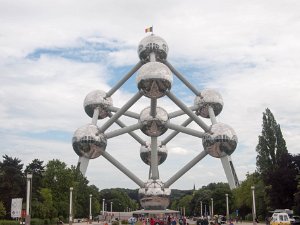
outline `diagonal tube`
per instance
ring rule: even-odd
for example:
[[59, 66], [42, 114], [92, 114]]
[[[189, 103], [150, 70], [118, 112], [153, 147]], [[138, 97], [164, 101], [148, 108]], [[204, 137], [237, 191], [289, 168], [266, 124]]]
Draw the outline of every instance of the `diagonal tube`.
[[123, 77], [112, 89], [111, 87], [111, 90], [106, 93], [106, 97], [109, 97], [113, 95], [127, 80], [144, 64], [140, 61]]
[[174, 175], [164, 184], [163, 188], [168, 188], [175, 182], [183, 175], [194, 166], [208, 154], [207, 152], [203, 151], [200, 153], [193, 159], [180, 170]]
[[205, 130], [203, 131], [209, 132], [209, 128], [196, 114], [195, 115], [191, 109], [190, 109], [184, 104], [174, 95], [169, 91], [167, 91], [166, 94], [176, 105], [180, 108], [189, 116], [203, 129]]
[[109, 132], [105, 134], [106, 138], [109, 139], [123, 134], [128, 133], [141, 128], [142, 127], [142, 123], [138, 122], [138, 123], [133, 125], [124, 127], [120, 129]]
[[[140, 143], [140, 144], [145, 146], [146, 145], [146, 141], [142, 140], [138, 135], [133, 132], [128, 132], [129, 135], [133, 137], [136, 141]], [[118, 120], [114, 121], [122, 128], [126, 127], [126, 126], [122, 121]], [[111, 117], [112, 116], [111, 112], [109, 116]]]
[[[179, 111], [176, 111], [169, 113], [169, 118], [171, 119], [182, 115], [187, 114], [183, 111], [181, 110], [177, 110]], [[197, 106], [192, 106], [187, 108], [191, 109], [189, 110], [196, 111], [197, 110]]]
[[110, 154], [103, 150], [101, 150], [102, 156], [106, 159], [116, 167], [122, 172], [126, 175], [140, 187], [144, 187], [144, 182], [141, 180], [130, 171], [118, 161], [112, 156]]
[[164, 64], [169, 67], [169, 68], [178, 78], [179, 79], [196, 95], [197, 96], [201, 93], [194, 87], [193, 86], [189, 81], [185, 79], [185, 77], [178, 72], [166, 59], [165, 61], [163, 61]]
[[[129, 111], [125, 111], [123, 115], [136, 119], [139, 119], [140, 117], [141, 116], [137, 113], [136, 113]], [[117, 112], [120, 108], [112, 106], [110, 106], [109, 105], [108, 110], [112, 112]]]
[[106, 128], [107, 129], [120, 117], [136, 102], [143, 96], [141, 91], [139, 91], [121, 108], [107, 121], [104, 125], [100, 128], [101, 132], [105, 132]]
[[195, 136], [196, 137], [202, 138], [204, 137], [204, 133], [202, 132], [197, 131], [186, 127], [170, 123], [169, 121], [167, 124], [166, 122], [166, 127], [167, 127], [173, 130], [188, 134], [189, 135]]
[[[180, 131], [173, 131], [171, 134], [162, 141], [162, 145], [165, 145], [176, 136], [179, 132]], [[188, 119], [181, 124], [181, 126], [185, 127], [191, 123], [193, 121], [192, 118], [189, 117]]]

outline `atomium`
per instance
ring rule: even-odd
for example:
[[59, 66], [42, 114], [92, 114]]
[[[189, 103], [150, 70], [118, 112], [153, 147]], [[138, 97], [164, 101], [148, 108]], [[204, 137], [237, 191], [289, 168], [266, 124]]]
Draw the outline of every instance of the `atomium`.
[[196, 96], [194, 103], [195, 107], [197, 107], [196, 113], [201, 116], [205, 118], [210, 118], [209, 113], [209, 107], [213, 107], [212, 108], [214, 112], [215, 116], [219, 115], [223, 108], [223, 100], [221, 96], [217, 91], [209, 89], [202, 90], [199, 96]]
[[165, 65], [159, 62], [150, 62], [145, 64], [140, 68], [139, 73], [136, 79], [138, 87], [138, 89], [143, 91], [143, 93], [146, 97], [153, 98], [159, 98], [165, 95], [166, 91], [171, 89], [172, 84], [173, 80], [172, 74], [169, 68]]
[[162, 38], [158, 36], [154, 35], [150, 35], [141, 40], [138, 47], [138, 52], [139, 58], [143, 61], [149, 62], [150, 60], [150, 53], [153, 52], [155, 53], [156, 59], [158, 61], [162, 61], [166, 59], [167, 58], [168, 50], [168, 46], [165, 40]]
[[168, 188], [163, 188], [163, 182], [159, 180], [153, 180], [151, 179], [146, 182], [144, 187], [139, 189], [138, 193], [141, 205], [144, 209], [148, 209], [157, 210], [166, 209], [170, 202], [170, 198], [171, 190]]
[[156, 108], [156, 114], [154, 118], [151, 114], [150, 115], [151, 109], [150, 107], [146, 107], [140, 114], [140, 120], [143, 126], [142, 125], [141, 131], [145, 134], [151, 137], [157, 137], [163, 134], [167, 131], [166, 122], [169, 120], [168, 115], [168, 114], [163, 108], [159, 107]]
[[90, 92], [86, 97], [84, 101], [84, 107], [85, 111], [89, 117], [93, 118], [94, 110], [97, 108], [99, 110], [99, 114], [98, 119], [102, 119], [107, 117], [110, 110], [106, 109], [110, 106], [112, 106], [112, 98], [110, 97], [106, 97], [106, 93], [103, 91], [99, 90], [95, 90], [95, 91]]
[[102, 134], [97, 126], [90, 124], [88, 124], [76, 130], [73, 136], [72, 142], [73, 148], [77, 155], [92, 159], [99, 157], [101, 155], [101, 151], [104, 151], [106, 147], [107, 142], [103, 134]]
[[[89, 160], [102, 156], [120, 170], [139, 186], [140, 203], [144, 209], [166, 209], [170, 202], [169, 198], [171, 191], [169, 187], [205, 157], [209, 155], [216, 158], [220, 158], [222, 164], [231, 189], [236, 188], [239, 184], [230, 156], [236, 148], [238, 139], [233, 129], [228, 125], [218, 122], [216, 117], [220, 114], [223, 108], [223, 99], [217, 91], [206, 89], [200, 92], [167, 61], [168, 51], [168, 46], [165, 40], [153, 34], [141, 40], [138, 49], [139, 62], [114, 86], [107, 92], [98, 90], [90, 92], [84, 100], [84, 109], [88, 116], [92, 118], [92, 123], [84, 126], [76, 130], [72, 139], [73, 149], [79, 157], [78, 165], [81, 172], [85, 174]], [[168, 154], [166, 145], [180, 133], [202, 139], [203, 150], [179, 170], [165, 182], [160, 179], [158, 166], [166, 161]], [[143, 162], [149, 166], [149, 173], [147, 181], [143, 181], [106, 151], [107, 140], [124, 134], [128, 134], [141, 145], [140, 156]], [[120, 108], [112, 106], [112, 95], [136, 73], [137, 93]], [[171, 90], [173, 83], [173, 74], [196, 96], [192, 106], [187, 106]], [[158, 104], [162, 102], [161, 98], [168, 98], [181, 109], [169, 113]], [[150, 106], [137, 113], [129, 110], [139, 99], [150, 100]], [[131, 117], [128, 123], [136, 119], [135, 123], [127, 125], [121, 120], [125, 116]], [[173, 119], [180, 116], [187, 118], [180, 126], [174, 123], [184, 119]], [[210, 118], [211, 126], [200, 118]], [[128, 153], [131, 149], [125, 145], [121, 147]], [[200, 126], [188, 127], [191, 121]], [[185, 148], [189, 149], [189, 137]], [[147, 143], [143, 138], [151, 138]], [[97, 125], [99, 119], [103, 124]], [[205, 132], [198, 131], [201, 127]], [[167, 133], [168, 129], [173, 130]]]
[[236, 149], [238, 140], [235, 131], [228, 125], [221, 123], [216, 123], [211, 126], [211, 130], [210, 131], [212, 134], [207, 133], [203, 139], [203, 146], [206, 152], [212, 156], [218, 158], [219, 158], [223, 157], [227, 155], [231, 155], [234, 151]]
[[[146, 142], [146, 145], [141, 145], [140, 152], [140, 156], [144, 163], [148, 165], [152, 164], [151, 163], [151, 144], [148, 142]], [[161, 142], [158, 142], [157, 148], [158, 152], [158, 164], [160, 165], [166, 160], [168, 153], [166, 146], [167, 145], [162, 145]]]

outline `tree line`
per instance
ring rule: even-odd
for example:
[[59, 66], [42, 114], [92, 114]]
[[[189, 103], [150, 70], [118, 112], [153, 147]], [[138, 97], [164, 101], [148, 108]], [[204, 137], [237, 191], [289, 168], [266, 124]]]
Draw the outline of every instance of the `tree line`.
[[[251, 217], [252, 201], [251, 186], [255, 187], [256, 208], [257, 214], [261, 219], [265, 217], [269, 211], [280, 208], [289, 208], [294, 210], [296, 214], [300, 214], [300, 154], [292, 155], [288, 152], [280, 126], [276, 121], [271, 111], [267, 108], [263, 115], [262, 131], [258, 138], [256, 163], [257, 167], [255, 173], [249, 173], [239, 187], [232, 191], [227, 183], [212, 183], [197, 190], [172, 190], [170, 209], [185, 210], [186, 215], [195, 216], [204, 215], [205, 206], [208, 214], [212, 198], [214, 203], [214, 214], [226, 215], [226, 207], [225, 194], [228, 194], [231, 216]], [[93, 215], [98, 215], [102, 210], [102, 198], [108, 203], [107, 209], [110, 209], [110, 202], [113, 202], [113, 211], [125, 211], [129, 209], [134, 210], [140, 208], [138, 201], [138, 190], [123, 189], [119, 188], [99, 190], [95, 185], [89, 185], [89, 181], [80, 172], [75, 166], [68, 167], [65, 163], [59, 160], [51, 160], [45, 166], [43, 161], [35, 159], [23, 169], [23, 165], [20, 159], [4, 155], [0, 165], [0, 217], [10, 218], [10, 206], [12, 198], [25, 198], [26, 188], [26, 173], [33, 173], [32, 206], [32, 217], [49, 219], [61, 217], [68, 218], [69, 204], [69, 188], [74, 187], [73, 195], [74, 201], [73, 209], [75, 217], [81, 218], [89, 216], [89, 194], [93, 196], [92, 209]], [[201, 213], [201, 201], [203, 206]]]

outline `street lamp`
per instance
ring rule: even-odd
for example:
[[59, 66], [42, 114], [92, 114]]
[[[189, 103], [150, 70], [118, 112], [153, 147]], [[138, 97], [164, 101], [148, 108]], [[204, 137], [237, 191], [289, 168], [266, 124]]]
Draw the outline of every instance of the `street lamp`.
[[203, 212], [202, 201], [200, 201], [201, 213], [200, 214], [202, 218], [203, 216]]
[[226, 198], [226, 215], [228, 221], [229, 219], [229, 205], [228, 198], [228, 194], [225, 194]]
[[102, 206], [102, 217], [104, 221], [104, 215], [105, 207], [104, 209], [105, 205], [105, 199], [103, 197]]
[[255, 219], [256, 217], [256, 213], [255, 198], [255, 186], [251, 186], [252, 193], [253, 203], [252, 209], [253, 217], [253, 224], [255, 225], [256, 223]]
[[119, 225], [121, 225], [120, 210], [121, 212], [121, 203], [119, 203]]
[[92, 221], [92, 194], [88, 195], [90, 196], [89, 207], [89, 222], [91, 225]]
[[31, 213], [30, 210], [30, 206], [31, 200], [30, 202], [31, 197], [30, 199], [31, 188], [32, 184], [31, 186], [32, 180], [32, 174], [28, 173], [27, 176], [27, 187], [26, 204], [26, 212], [25, 223], [26, 225], [30, 225], [30, 220], [31, 218], [30, 213]]
[[110, 211], [112, 215], [112, 208], [113, 202], [111, 202], [111, 206]]
[[211, 198], [211, 215], [212, 219], [214, 215], [214, 211], [213, 208], [214, 210], [213, 205], [213, 198]]
[[69, 225], [72, 225], [72, 219], [73, 221], [72, 214], [72, 195], [73, 187], [70, 187], [70, 204], [69, 208], [70, 206], [69, 211]]

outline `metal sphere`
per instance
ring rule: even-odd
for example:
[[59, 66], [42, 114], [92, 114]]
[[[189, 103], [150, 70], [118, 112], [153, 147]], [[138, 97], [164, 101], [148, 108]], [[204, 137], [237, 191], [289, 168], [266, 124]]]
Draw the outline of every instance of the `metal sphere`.
[[173, 80], [173, 76], [170, 70], [167, 66], [162, 63], [158, 62], [151, 62], [144, 64], [140, 69], [136, 80], [138, 87], [138, 89], [143, 91], [143, 93], [146, 97], [153, 98], [159, 98], [165, 95], [166, 91], [171, 89], [172, 84]]
[[165, 40], [162, 38], [158, 36], [154, 35], [150, 35], [141, 40], [138, 47], [138, 52], [139, 58], [143, 61], [150, 61], [150, 53], [153, 52], [155, 53], [156, 59], [156, 60], [161, 61], [166, 59], [167, 57], [168, 51], [169, 49], [167, 44]]
[[151, 109], [150, 107], [146, 107], [140, 114], [140, 121], [143, 125], [141, 129], [142, 132], [148, 136], [153, 137], [157, 137], [165, 133], [167, 130], [168, 129], [165, 124], [169, 119], [168, 114], [163, 108], [159, 107], [156, 108], [156, 115], [157, 116], [153, 117], [150, 115]]
[[[146, 141], [146, 146], [142, 145], [141, 144], [140, 152], [140, 156], [144, 163], [148, 165], [152, 164], [151, 163], [151, 143], [147, 142]], [[161, 140], [160, 142], [159, 140], [157, 148], [158, 152], [158, 164], [160, 165], [166, 160], [168, 153], [166, 146], [161, 144]]]
[[202, 143], [205, 151], [210, 155], [214, 157], [219, 158], [223, 157], [227, 155], [231, 155], [233, 153], [237, 146], [238, 140], [237, 136], [234, 130], [228, 125], [221, 123], [217, 123], [212, 125], [210, 131], [213, 134], [206, 133], [206, 134], [203, 139]]
[[150, 179], [145, 183], [145, 187], [139, 189], [139, 195], [140, 203], [143, 208], [147, 210], [165, 210], [168, 206], [170, 202], [170, 198], [171, 190], [168, 188], [163, 188], [163, 182], [159, 180], [154, 180]]
[[194, 105], [197, 107], [196, 114], [201, 116], [205, 118], [211, 118], [209, 117], [209, 113], [208, 109], [210, 105], [213, 109], [215, 116], [219, 115], [223, 108], [224, 102], [223, 104], [223, 100], [221, 96], [217, 91], [209, 89], [207, 89], [202, 91], [201, 91], [200, 95], [195, 97]]
[[85, 111], [89, 117], [93, 118], [94, 109], [98, 108], [99, 110], [99, 114], [98, 119], [102, 119], [107, 117], [109, 112], [108, 107], [108, 106], [112, 106], [112, 98], [110, 97], [106, 97], [106, 93], [104, 91], [98, 90], [94, 90], [87, 95], [84, 101], [84, 107]]
[[103, 133], [101, 133], [99, 129], [96, 125], [88, 124], [76, 130], [73, 136], [72, 141], [73, 148], [77, 155], [87, 157], [85, 158], [93, 159], [99, 157], [101, 154], [101, 150], [105, 150], [107, 143], [107, 141]]

